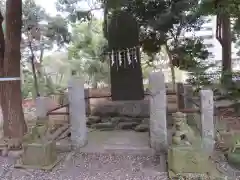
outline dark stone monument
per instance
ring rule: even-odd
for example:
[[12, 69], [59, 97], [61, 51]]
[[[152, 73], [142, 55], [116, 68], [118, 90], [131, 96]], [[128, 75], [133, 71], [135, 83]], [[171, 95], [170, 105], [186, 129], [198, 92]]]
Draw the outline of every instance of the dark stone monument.
[[111, 88], [112, 100], [142, 100], [144, 97], [144, 91], [142, 77], [141, 61], [139, 43], [139, 27], [134, 17], [126, 12], [120, 11], [116, 11], [112, 16], [110, 22], [108, 26], [108, 31], [107, 35], [109, 50], [110, 54], [111, 66]]

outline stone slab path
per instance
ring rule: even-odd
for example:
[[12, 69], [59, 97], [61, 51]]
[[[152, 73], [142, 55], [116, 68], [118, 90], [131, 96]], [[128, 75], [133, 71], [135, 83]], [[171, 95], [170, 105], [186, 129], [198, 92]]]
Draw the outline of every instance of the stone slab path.
[[128, 155], [96, 153], [74, 153], [72, 152], [67, 154], [61, 154], [63, 159], [58, 166], [55, 167], [51, 172], [36, 170], [32, 170], [16, 169], [13, 167], [14, 163], [14, 160], [9, 158], [0, 157], [1, 168], [0, 169], [0, 179], [3, 180], [167, 180], [168, 178], [166, 170], [162, 169], [162, 162], [166, 162], [163, 156], [156, 157], [137, 155]]
[[81, 152], [87, 152], [85, 153], [94, 152], [109, 153], [110, 151], [114, 152], [118, 151], [120, 153], [125, 153], [127, 152], [135, 154], [138, 153], [142, 154], [153, 155], [152, 150], [149, 146], [149, 140], [148, 133], [146, 132], [140, 132], [140, 133], [133, 131], [121, 131], [123, 130], [117, 131], [118, 130], [112, 131], [107, 131], [91, 130], [88, 134], [88, 143], [85, 147], [81, 148]]

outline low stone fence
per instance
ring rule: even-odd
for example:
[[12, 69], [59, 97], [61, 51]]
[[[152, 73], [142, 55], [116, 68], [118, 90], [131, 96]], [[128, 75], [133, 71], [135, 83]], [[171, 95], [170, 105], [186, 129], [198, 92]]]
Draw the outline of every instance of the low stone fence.
[[[149, 117], [150, 131], [150, 142], [152, 148], [157, 152], [162, 151], [160, 150], [168, 147], [167, 129], [168, 119], [167, 115], [181, 110], [184, 113], [200, 113], [200, 119], [193, 119], [189, 118], [189, 123], [195, 124], [199, 129], [202, 136], [204, 148], [211, 152], [214, 146], [214, 141], [213, 102], [213, 92], [210, 90], [201, 90], [200, 95], [200, 100], [201, 104], [200, 108], [189, 107], [187, 107], [187, 102], [186, 95], [187, 91], [184, 91], [182, 97], [185, 97], [178, 102], [178, 107], [169, 107], [167, 95], [178, 95], [182, 93], [178, 92], [171, 92], [166, 87], [164, 76], [162, 72], [155, 72], [150, 74], [149, 81], [150, 89], [149, 97], [141, 101], [123, 101], [111, 102], [110, 99], [105, 99], [95, 104], [94, 108], [90, 101], [91, 113], [98, 116], [103, 116], [107, 115], [114, 116], [118, 115], [136, 117]], [[85, 98], [83, 86], [81, 83], [81, 79], [75, 77], [71, 81], [69, 92], [70, 116], [74, 134], [73, 141], [79, 141], [79, 144], [83, 144], [86, 140], [87, 136], [86, 133], [86, 117]], [[184, 100], [184, 106], [182, 110], [179, 105]], [[93, 96], [91, 92], [89, 97]], [[177, 91], [181, 91], [179, 87]]]
[[[168, 135], [167, 131], [168, 119], [169, 114], [180, 111], [189, 115], [188, 119], [188, 123], [196, 124], [202, 136], [203, 141], [203, 145], [207, 150], [212, 150], [214, 145], [214, 122], [213, 118], [214, 116], [213, 93], [211, 90], [200, 90], [200, 108], [193, 107], [193, 103], [187, 97], [190, 93], [186, 85], [179, 85], [176, 92], [167, 89], [166, 86], [164, 76], [162, 72], [155, 72], [150, 74], [149, 81], [149, 95], [144, 100], [138, 101], [111, 101], [110, 89], [93, 90], [88, 90], [84, 89], [84, 81], [80, 78], [76, 77], [70, 78], [67, 100], [69, 103], [69, 112], [71, 128], [71, 136], [73, 144], [80, 146], [85, 144], [87, 140], [87, 120], [86, 115], [88, 114], [88, 110], [92, 115], [101, 116], [109, 116], [145, 117], [149, 117], [150, 137], [151, 147], [157, 152], [168, 147]], [[42, 101], [41, 107], [44, 109], [39, 108], [39, 116], [46, 116], [46, 107]], [[177, 103], [169, 103], [169, 96], [179, 96]], [[198, 114], [198, 118], [193, 119], [189, 116], [194, 113]], [[180, 92], [181, 88], [184, 89], [182, 93]]]

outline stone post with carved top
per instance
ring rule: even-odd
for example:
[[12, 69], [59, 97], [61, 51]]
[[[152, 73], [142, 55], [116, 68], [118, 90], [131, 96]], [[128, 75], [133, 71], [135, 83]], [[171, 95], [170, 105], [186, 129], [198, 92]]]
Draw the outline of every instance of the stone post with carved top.
[[68, 92], [69, 98], [69, 107], [70, 121], [71, 139], [73, 147], [78, 148], [84, 146], [87, 142], [87, 136], [86, 117], [85, 101], [84, 94], [84, 82], [81, 78], [77, 77], [72, 77], [69, 82]]
[[47, 118], [48, 106], [49, 101], [47, 97], [37, 97], [35, 102], [36, 106], [36, 116], [38, 120], [38, 123], [42, 123], [47, 121], [48, 117]]
[[213, 95], [213, 91], [211, 90], [202, 90], [200, 91], [201, 101], [201, 128], [202, 142], [202, 146], [204, 150], [208, 153], [212, 153], [214, 149], [214, 142], [215, 144], [214, 138], [215, 134], [214, 133], [214, 106]]
[[163, 149], [163, 151], [167, 150], [168, 146], [167, 137], [167, 121], [166, 116], [167, 106], [166, 91], [164, 74], [161, 72], [154, 72], [150, 74], [149, 81], [149, 89], [151, 94], [150, 103], [150, 138], [151, 146], [155, 151], [156, 153], [160, 153]]

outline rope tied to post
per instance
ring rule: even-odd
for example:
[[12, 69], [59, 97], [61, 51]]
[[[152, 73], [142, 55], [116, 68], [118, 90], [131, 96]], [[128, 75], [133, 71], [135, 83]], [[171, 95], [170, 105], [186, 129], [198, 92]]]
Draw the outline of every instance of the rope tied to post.
[[21, 79], [21, 77], [2, 77], [1, 79], [0, 77], [0, 81], [20, 81]]

